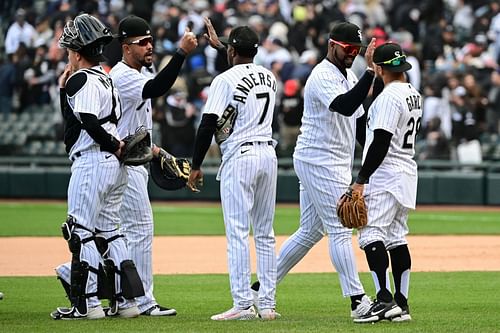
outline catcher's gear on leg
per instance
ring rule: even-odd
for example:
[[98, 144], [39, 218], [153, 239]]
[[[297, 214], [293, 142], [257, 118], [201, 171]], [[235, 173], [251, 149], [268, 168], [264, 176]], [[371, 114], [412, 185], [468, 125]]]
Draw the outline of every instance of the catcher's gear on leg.
[[135, 133], [127, 136], [123, 140], [126, 145], [122, 148], [122, 152], [120, 158], [123, 164], [136, 166], [145, 164], [152, 160], [153, 156], [151, 145], [151, 138], [148, 130], [143, 127], [139, 127]]
[[367, 210], [364, 198], [360, 193], [349, 188], [349, 189], [346, 193], [342, 195], [337, 205], [337, 214], [342, 225], [347, 228], [360, 228], [364, 227], [367, 223]]
[[163, 149], [161, 149], [158, 158], [154, 158], [151, 162], [151, 176], [154, 182], [161, 188], [167, 190], [176, 190], [185, 187], [191, 170], [191, 164], [188, 159], [174, 157]]

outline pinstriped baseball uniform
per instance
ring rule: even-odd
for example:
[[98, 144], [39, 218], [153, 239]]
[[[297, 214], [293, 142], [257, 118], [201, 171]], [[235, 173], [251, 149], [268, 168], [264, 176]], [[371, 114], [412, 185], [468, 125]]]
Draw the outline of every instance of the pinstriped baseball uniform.
[[341, 225], [336, 214], [336, 204], [341, 195], [346, 191], [352, 179], [351, 172], [355, 147], [356, 119], [362, 116], [365, 110], [361, 107], [349, 118], [337, 112], [330, 112], [329, 106], [336, 96], [345, 93], [353, 87], [357, 81], [355, 74], [347, 68], [347, 80], [336, 66], [325, 58], [313, 70], [305, 85], [304, 98], [304, 110], [301, 129], [293, 157], [295, 170], [300, 182], [300, 206], [301, 210], [300, 227], [283, 245], [278, 256], [278, 281], [281, 281], [284, 277], [326, 233], [329, 238], [329, 251], [331, 260], [337, 271], [344, 296], [364, 294], [364, 290], [359, 280], [351, 239], [352, 232]]
[[368, 211], [368, 225], [359, 231], [359, 243], [362, 248], [376, 241], [383, 241], [388, 250], [407, 243], [405, 236], [408, 232], [407, 221], [409, 209], [415, 209], [417, 188], [417, 164], [413, 159], [415, 152], [415, 138], [420, 126], [422, 114], [420, 93], [410, 84], [397, 81], [393, 81], [385, 87], [369, 109], [366, 134], [366, 143], [363, 157], [365, 157], [368, 149], [373, 140], [375, 129], [382, 129], [393, 134], [387, 154], [382, 163], [370, 177], [369, 184], [366, 184], [364, 193]]
[[[137, 298], [139, 311], [143, 312], [157, 304], [153, 294], [152, 252], [153, 234], [153, 216], [147, 188], [148, 180], [148, 170], [143, 166], [127, 166], [128, 176], [128, 184], [123, 196], [123, 202], [119, 213], [122, 231], [126, 238], [128, 249], [143, 283], [145, 295]], [[109, 73], [121, 97], [123, 112], [122, 118], [118, 124], [118, 131], [121, 139], [135, 132], [137, 128], [143, 126], [149, 130], [151, 136], [153, 126], [151, 100], [142, 98], [143, 86], [151, 79], [151, 75], [144, 66], [141, 73], [122, 62], [118, 62]]]
[[[78, 138], [69, 151], [70, 159], [74, 161], [71, 168], [71, 176], [68, 189], [68, 214], [74, 217], [78, 223], [88, 229], [76, 228], [74, 232], [84, 239], [93, 235], [87, 230], [101, 230], [104, 237], [109, 238], [118, 233], [117, 229], [119, 221], [118, 212], [127, 180], [127, 171], [120, 163], [114, 154], [100, 150], [99, 146], [82, 128]], [[113, 107], [113, 97], [116, 102], [115, 113], [119, 120], [121, 113], [118, 93], [112, 86], [111, 80], [100, 66], [95, 66], [91, 70], [85, 69], [77, 71], [74, 75], [78, 73], [86, 73], [87, 79], [86, 83], [75, 95], [67, 97], [68, 104], [79, 121], [81, 113], [89, 113], [94, 115], [99, 119], [103, 119], [111, 114]], [[80, 260], [88, 262], [91, 267], [97, 270], [100, 259], [100, 255], [93, 241], [82, 243], [81, 248]], [[121, 262], [130, 258], [123, 238], [119, 238], [109, 243], [109, 256], [118, 266]], [[97, 283], [96, 274], [90, 270], [86, 293], [94, 293], [97, 289]], [[70, 264], [58, 266], [56, 273], [68, 282], [70, 281]], [[106, 131], [118, 138], [117, 126], [111, 122], [107, 122], [101, 125]], [[88, 299], [88, 307], [99, 306], [100, 302], [95, 296]], [[117, 290], [120, 291], [120, 279], [117, 278]]]
[[235, 308], [243, 309], [252, 306], [253, 302], [250, 286], [251, 273], [249, 247], [249, 232], [252, 225], [257, 256], [257, 274], [261, 286], [259, 292], [259, 309], [275, 308], [276, 268], [275, 241], [273, 227], [273, 221], [275, 209], [277, 172], [277, 163], [271, 126], [275, 102], [276, 80], [273, 74], [263, 67], [250, 63], [235, 66], [213, 79], [204, 113], [215, 114], [220, 117], [228, 105], [235, 107], [238, 113], [233, 129], [233, 133], [221, 144], [222, 162], [218, 175], [227, 241], [228, 261], [231, 291]]

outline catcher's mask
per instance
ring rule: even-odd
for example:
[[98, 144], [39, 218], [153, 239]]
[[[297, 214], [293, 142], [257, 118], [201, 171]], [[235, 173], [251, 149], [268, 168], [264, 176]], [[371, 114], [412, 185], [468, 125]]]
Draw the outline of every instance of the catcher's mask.
[[73, 20], [67, 22], [59, 39], [59, 46], [62, 48], [67, 48], [92, 58], [97, 58], [101, 61], [104, 46], [112, 41], [113, 37], [109, 28], [108, 28], [96, 18], [88, 14], [80, 14]]
[[161, 165], [160, 159], [155, 157], [151, 160], [150, 165], [150, 170], [151, 176], [156, 185], [165, 190], [174, 191], [182, 188], [186, 186], [186, 181], [174, 174], [169, 170], [167, 168], [163, 169]]

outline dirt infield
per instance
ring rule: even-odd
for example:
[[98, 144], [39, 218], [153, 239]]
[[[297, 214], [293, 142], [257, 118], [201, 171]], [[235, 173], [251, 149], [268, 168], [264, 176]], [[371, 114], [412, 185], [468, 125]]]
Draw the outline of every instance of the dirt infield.
[[[408, 236], [412, 257], [412, 271], [500, 271], [500, 236]], [[163, 236], [154, 238], [153, 264], [154, 274], [190, 274], [227, 273], [226, 252], [226, 241], [224, 236], [185, 236], [179, 237]], [[0, 276], [45, 276], [54, 274], [54, 267], [70, 259], [67, 244], [62, 238], [54, 237], [1, 237], [0, 245]], [[328, 256], [327, 240], [325, 237], [291, 272], [331, 272], [333, 269]], [[360, 271], [366, 272], [368, 269], [363, 252], [356, 247], [355, 251]], [[277, 236], [277, 250], [285, 240], [286, 236]], [[252, 245], [252, 263], [255, 263], [255, 252]], [[353, 239], [353, 244], [357, 244], [357, 239]]]

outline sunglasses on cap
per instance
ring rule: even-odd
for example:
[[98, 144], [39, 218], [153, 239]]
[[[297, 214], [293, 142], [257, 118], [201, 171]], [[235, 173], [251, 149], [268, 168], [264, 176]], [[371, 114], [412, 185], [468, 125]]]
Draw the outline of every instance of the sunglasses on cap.
[[356, 56], [359, 54], [361, 47], [362, 46], [352, 45], [347, 43], [343, 43], [332, 39], [329, 39], [330, 42], [338, 45], [343, 48], [344, 51], [347, 55], [352, 56]]
[[385, 65], [398, 66], [402, 63], [406, 62], [406, 57], [405, 55], [401, 55], [386, 61], [382, 62], [375, 63], [375, 64], [380, 65]]
[[133, 41], [126, 43], [129, 45], [134, 44], [142, 47], [147, 46], [150, 42], [152, 46], [153, 44], [153, 38], [148, 36], [149, 37], [144, 37], [138, 40]]

